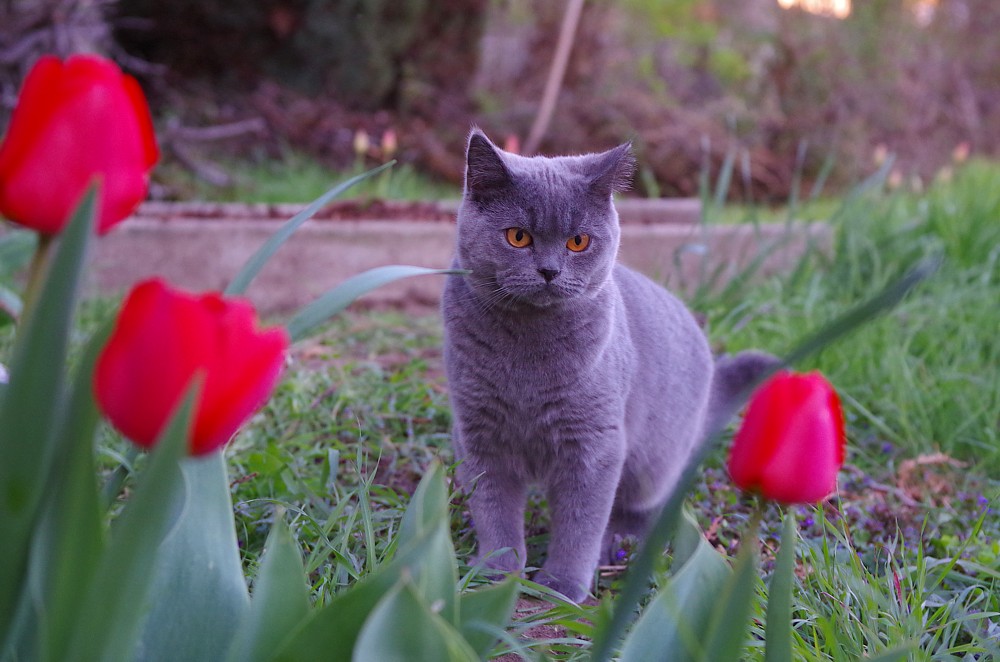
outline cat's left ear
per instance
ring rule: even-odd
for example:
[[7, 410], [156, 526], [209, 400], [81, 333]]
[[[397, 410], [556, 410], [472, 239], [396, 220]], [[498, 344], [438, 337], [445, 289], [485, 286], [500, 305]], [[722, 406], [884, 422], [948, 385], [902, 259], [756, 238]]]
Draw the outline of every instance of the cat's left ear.
[[591, 182], [591, 189], [594, 193], [603, 198], [610, 197], [613, 193], [627, 190], [631, 185], [636, 165], [631, 142], [627, 142], [605, 152], [593, 155], [588, 169]]

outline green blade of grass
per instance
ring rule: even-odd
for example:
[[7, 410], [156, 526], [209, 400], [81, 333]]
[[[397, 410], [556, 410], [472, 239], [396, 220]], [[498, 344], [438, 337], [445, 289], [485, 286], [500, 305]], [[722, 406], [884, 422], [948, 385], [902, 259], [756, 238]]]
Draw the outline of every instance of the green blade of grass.
[[[350, 659], [359, 635], [369, 616], [388, 592], [406, 576], [418, 588], [424, 601], [441, 606], [446, 619], [449, 611], [447, 604], [441, 597], [442, 589], [440, 585], [443, 578], [450, 582], [450, 591], [453, 601], [456, 582], [453, 563], [454, 551], [451, 541], [446, 504], [440, 504], [437, 495], [445, 489], [435, 484], [426, 486], [427, 498], [409, 506], [407, 512], [415, 508], [420, 511], [413, 514], [414, 523], [420, 525], [404, 545], [400, 545], [392, 561], [373, 572], [344, 592], [339, 594], [325, 606], [311, 614], [304, 625], [286, 642], [275, 656], [274, 660], [291, 661], [318, 659]], [[443, 482], [442, 472], [438, 468], [423, 477], [421, 484]], [[443, 570], [443, 559], [453, 566], [451, 570]]]
[[894, 307], [917, 285], [934, 274], [940, 267], [944, 257], [939, 255], [925, 258], [875, 296], [836, 319], [802, 341], [784, 356], [784, 362], [788, 365], [793, 365], [841, 338], [875, 317]]
[[750, 524], [741, 539], [741, 545], [732, 571], [716, 596], [715, 604], [707, 630], [702, 633], [705, 643], [705, 649], [700, 659], [704, 662], [714, 662], [724, 660], [737, 660], [742, 658], [741, 652], [748, 629], [754, 598], [754, 585], [757, 578], [760, 510], [753, 515]]
[[732, 175], [735, 163], [737, 153], [736, 149], [731, 147], [727, 151], [725, 158], [716, 182], [716, 188], [713, 203], [715, 209], [719, 209], [724, 205], [729, 193]]
[[395, 161], [391, 161], [383, 165], [346, 180], [318, 198], [284, 224], [244, 265], [225, 290], [225, 294], [229, 296], [235, 296], [243, 294], [252, 281], [268, 261], [299, 227], [313, 216], [324, 206], [332, 200], [356, 184], [394, 165]]

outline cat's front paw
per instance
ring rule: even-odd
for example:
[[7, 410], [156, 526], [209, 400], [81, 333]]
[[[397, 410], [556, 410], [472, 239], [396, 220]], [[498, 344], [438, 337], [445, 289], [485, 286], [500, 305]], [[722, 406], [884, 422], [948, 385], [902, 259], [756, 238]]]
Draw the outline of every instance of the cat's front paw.
[[562, 595], [570, 601], [576, 603], [583, 602], [588, 596], [589, 592], [588, 587], [575, 580], [562, 578], [550, 574], [543, 569], [537, 572], [533, 579], [534, 582], [553, 590]]
[[524, 569], [525, 565], [523, 554], [519, 554], [510, 548], [505, 548], [484, 555], [478, 554], [474, 559], [474, 564], [479, 565], [484, 568], [484, 574], [496, 578], [500, 578], [505, 575], [510, 574], [518, 574]]

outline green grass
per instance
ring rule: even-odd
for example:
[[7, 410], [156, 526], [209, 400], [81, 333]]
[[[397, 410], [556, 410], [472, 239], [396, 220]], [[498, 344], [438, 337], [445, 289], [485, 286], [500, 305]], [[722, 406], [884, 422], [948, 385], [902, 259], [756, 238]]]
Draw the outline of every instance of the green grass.
[[803, 368], [820, 368], [837, 386], [848, 403], [850, 414], [872, 432], [914, 454], [940, 451], [973, 462], [992, 478], [1000, 477], [1000, 380], [996, 371], [1000, 363], [1000, 215], [1000, 171], [994, 166], [971, 164], [951, 182], [939, 184], [924, 196], [874, 193], [847, 200], [831, 219], [836, 238], [830, 257], [817, 252], [805, 259], [791, 276], [775, 277], [762, 284], [738, 288], [724, 297], [699, 301], [712, 321], [713, 336], [732, 350], [753, 345], [779, 352], [851, 305], [879, 290], [923, 256], [939, 254], [945, 259], [940, 270], [892, 312], [825, 350]]
[[[338, 172], [299, 152], [288, 149], [281, 158], [261, 161], [227, 161], [216, 165], [230, 178], [230, 185], [217, 186], [197, 177], [189, 170], [174, 163], [166, 163], [156, 171], [156, 179], [172, 197], [188, 200], [192, 199], [219, 202], [268, 203], [304, 203], [317, 198], [336, 184], [377, 164], [361, 162], [348, 172]], [[428, 178], [407, 164], [399, 164], [377, 177], [360, 183], [349, 192], [350, 197], [398, 200], [425, 200], [460, 197], [460, 190], [455, 186]]]
[[[849, 452], [838, 496], [822, 506], [793, 508], [799, 525], [797, 576], [793, 596], [794, 660], [859, 660], [904, 647], [913, 660], [1000, 660], [1000, 432], [1000, 340], [1000, 167], [976, 162], [922, 194], [886, 193], [878, 183], [847, 199], [830, 216], [836, 239], [830, 250], [809, 252], [792, 273], [697, 293], [691, 304], [709, 318], [713, 343], [730, 351], [752, 346], [780, 352], [850, 307], [874, 294], [925, 255], [942, 254], [943, 266], [895, 309], [796, 368], [823, 370], [842, 394], [848, 420]], [[227, 450], [240, 542], [246, 567], [254, 570], [275, 512], [286, 510], [304, 552], [315, 602], [320, 605], [379, 566], [392, 552], [402, 512], [418, 479], [435, 460], [451, 466], [447, 393], [441, 367], [439, 316], [352, 312], [337, 319], [320, 337], [296, 345], [286, 375], [274, 396]], [[752, 504], [728, 483], [721, 450], [710, 459], [689, 502], [713, 545], [729, 554], [736, 551]], [[538, 659], [583, 659], [602, 607], [561, 605], [515, 616], [514, 636], [540, 626], [557, 627], [558, 639], [544, 643], [512, 639], [497, 646], [497, 653], [513, 649]], [[763, 576], [744, 660], [762, 660], [765, 585], [780, 524], [780, 512], [771, 507], [762, 525]], [[452, 533], [461, 562], [469, 562], [475, 540], [463, 501], [458, 495], [452, 501]], [[105, 429], [97, 442], [106, 476], [128, 453], [126, 444]], [[537, 563], [547, 535], [537, 499], [528, 513], [531, 563]], [[77, 335], [82, 340], [112, 306], [105, 300], [87, 304]], [[603, 591], [613, 591], [619, 579], [612, 574], [599, 582]], [[0, 357], [9, 346], [10, 329], [0, 329]]]

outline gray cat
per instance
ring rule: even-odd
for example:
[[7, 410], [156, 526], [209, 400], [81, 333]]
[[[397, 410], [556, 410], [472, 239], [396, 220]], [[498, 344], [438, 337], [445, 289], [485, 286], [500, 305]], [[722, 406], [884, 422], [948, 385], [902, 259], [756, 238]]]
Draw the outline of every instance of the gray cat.
[[768, 355], [746, 352], [715, 366], [706, 338], [691, 314], [679, 300], [647, 278], [616, 263], [620, 230], [612, 195], [628, 186], [635, 163], [628, 143], [600, 154], [551, 158], [518, 156], [499, 149], [476, 129], [468, 141], [465, 192], [458, 216], [456, 267], [471, 270], [467, 276], [448, 279], [443, 299], [445, 360], [454, 420], [453, 439], [460, 483], [471, 492], [469, 501], [481, 554], [490, 568], [519, 572], [526, 565], [523, 523], [528, 486], [537, 483], [545, 490], [552, 520], [548, 556], [535, 580], [578, 602], [587, 596], [596, 567], [617, 536], [640, 535], [668, 497], [690, 453], [734, 393], [777, 362]]

